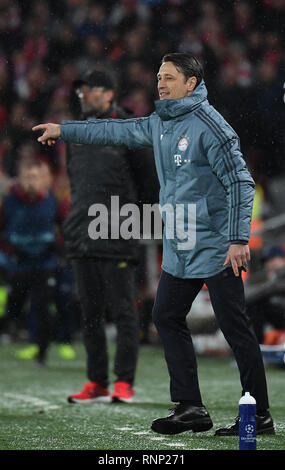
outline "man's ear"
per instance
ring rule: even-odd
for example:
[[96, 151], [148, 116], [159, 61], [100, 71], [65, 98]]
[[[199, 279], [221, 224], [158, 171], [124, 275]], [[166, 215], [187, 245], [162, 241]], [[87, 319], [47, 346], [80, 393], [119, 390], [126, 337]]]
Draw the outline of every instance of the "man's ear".
[[196, 86], [197, 82], [197, 78], [194, 76], [192, 77], [190, 77], [187, 81], [187, 85], [188, 93], [192, 93]]

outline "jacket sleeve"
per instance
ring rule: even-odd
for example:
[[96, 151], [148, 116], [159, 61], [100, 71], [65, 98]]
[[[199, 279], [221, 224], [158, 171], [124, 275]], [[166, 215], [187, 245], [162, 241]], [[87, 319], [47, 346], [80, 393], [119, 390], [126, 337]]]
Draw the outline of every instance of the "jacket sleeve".
[[146, 118], [123, 119], [90, 119], [86, 121], [66, 121], [61, 124], [61, 138], [66, 142], [85, 144], [107, 145], [116, 146], [126, 146], [133, 149], [135, 148], [152, 147], [152, 137], [150, 125], [150, 117], [144, 117]]
[[254, 190], [255, 184], [248, 170], [240, 149], [239, 137], [232, 131], [218, 135], [208, 131], [204, 136], [203, 146], [206, 152], [208, 160], [213, 172], [225, 189], [228, 197], [229, 209], [228, 240], [232, 243], [239, 243], [244, 244], [248, 243], [250, 237], [253, 200], [255, 191]]

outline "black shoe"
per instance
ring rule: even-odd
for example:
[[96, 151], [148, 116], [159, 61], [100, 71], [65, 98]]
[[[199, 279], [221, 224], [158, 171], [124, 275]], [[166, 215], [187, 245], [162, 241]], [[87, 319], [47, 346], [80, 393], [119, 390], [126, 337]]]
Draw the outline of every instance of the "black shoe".
[[[273, 419], [268, 411], [263, 415], [256, 415], [256, 435], [265, 434], [275, 434]], [[215, 435], [218, 436], [235, 436], [239, 435], [239, 423], [241, 417], [237, 416], [234, 424], [225, 428], [221, 428], [216, 430]]]
[[151, 429], [157, 433], [166, 434], [177, 434], [188, 430], [192, 430], [194, 432], [200, 432], [207, 431], [213, 427], [213, 424], [209, 414], [203, 405], [202, 407], [195, 406], [186, 406], [179, 403], [172, 411], [170, 415], [164, 418], [160, 418], [156, 419], [152, 422]]

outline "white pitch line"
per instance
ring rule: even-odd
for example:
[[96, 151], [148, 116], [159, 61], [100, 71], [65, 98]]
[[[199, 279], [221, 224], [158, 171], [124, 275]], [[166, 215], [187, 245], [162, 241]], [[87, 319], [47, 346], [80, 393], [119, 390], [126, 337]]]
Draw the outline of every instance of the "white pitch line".
[[138, 432], [133, 432], [133, 435], [150, 435], [150, 431], [140, 431]]
[[156, 437], [150, 437], [150, 440], [157, 441], [161, 441], [167, 439], [166, 437], [162, 437], [158, 436], [159, 437], [154, 436]]
[[169, 442], [165, 443], [165, 445], [173, 447], [185, 447], [186, 445], [186, 444], [178, 442]]
[[114, 429], [120, 431], [131, 431], [135, 430], [135, 428], [127, 426], [121, 427], [116, 427], [115, 425]]
[[56, 405], [52, 405], [47, 401], [38, 398], [33, 396], [11, 393], [7, 392], [3, 395], [9, 398], [24, 402], [30, 404], [34, 406], [38, 406], [43, 407], [47, 410], [50, 410], [59, 409], [60, 407]]

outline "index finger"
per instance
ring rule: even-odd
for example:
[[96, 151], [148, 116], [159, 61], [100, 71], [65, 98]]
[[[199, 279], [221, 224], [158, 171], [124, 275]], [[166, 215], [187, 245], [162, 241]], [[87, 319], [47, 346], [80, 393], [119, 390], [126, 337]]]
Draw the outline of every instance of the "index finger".
[[47, 129], [47, 125], [45, 124], [39, 124], [41, 125], [34, 126], [32, 129], [32, 131], [45, 130]]

